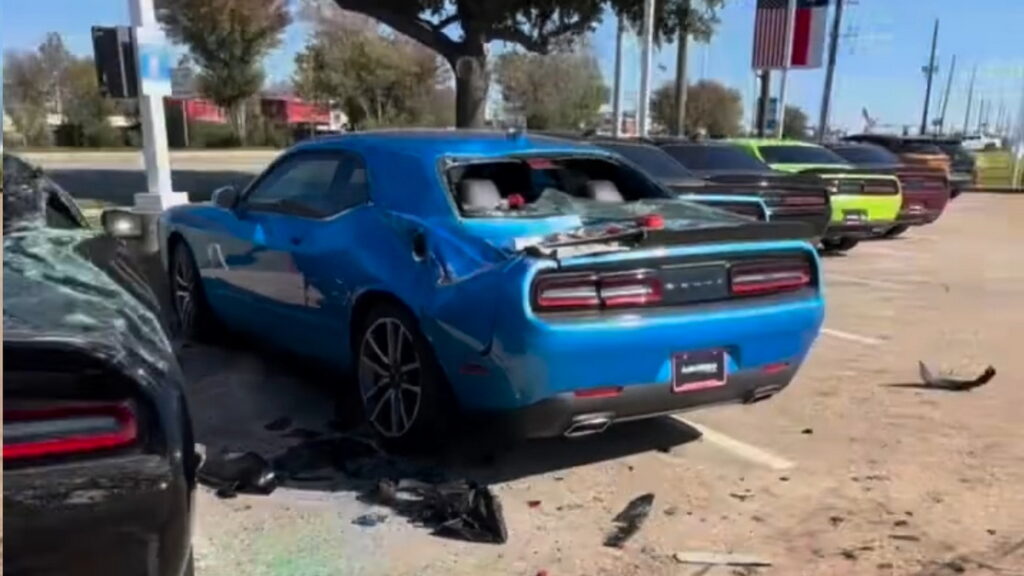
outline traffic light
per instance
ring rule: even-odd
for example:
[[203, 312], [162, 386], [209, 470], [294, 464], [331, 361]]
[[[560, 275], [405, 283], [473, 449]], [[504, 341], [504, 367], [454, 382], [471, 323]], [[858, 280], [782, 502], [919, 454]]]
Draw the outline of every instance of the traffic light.
[[110, 27], [93, 26], [92, 31], [94, 58], [100, 90], [103, 95], [112, 98], [132, 99], [138, 97], [138, 78], [135, 59], [135, 38], [132, 28], [126, 26]]

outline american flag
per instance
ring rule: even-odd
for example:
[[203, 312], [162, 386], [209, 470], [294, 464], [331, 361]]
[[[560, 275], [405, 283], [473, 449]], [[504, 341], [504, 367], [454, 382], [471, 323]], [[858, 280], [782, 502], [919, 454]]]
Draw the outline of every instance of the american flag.
[[[752, 63], [754, 69], [784, 68], [786, 64], [786, 49], [789, 0], [758, 0], [755, 21], [753, 54]], [[825, 19], [829, 0], [797, 0], [793, 23], [793, 28], [788, 37], [792, 39], [792, 54], [790, 66], [801, 67], [820, 67], [824, 43]]]

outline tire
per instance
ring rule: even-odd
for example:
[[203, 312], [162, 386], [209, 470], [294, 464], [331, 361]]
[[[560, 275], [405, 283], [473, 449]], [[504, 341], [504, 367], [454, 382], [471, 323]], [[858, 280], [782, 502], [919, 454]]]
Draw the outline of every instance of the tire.
[[887, 230], [883, 235], [884, 238], [889, 239], [898, 237], [907, 231], [909, 227], [905, 225], [897, 225]]
[[187, 339], [199, 341], [211, 341], [217, 332], [217, 325], [206, 299], [196, 262], [191, 250], [183, 241], [175, 244], [171, 257], [169, 285], [170, 283], [172, 309], [174, 313], [174, 320], [181, 335]]
[[356, 376], [360, 398], [367, 421], [388, 450], [400, 452], [434, 451], [444, 445], [454, 401], [443, 373], [428, 342], [420, 332], [415, 318], [403, 308], [395, 304], [383, 303], [373, 308], [363, 322], [355, 350], [356, 358]]
[[828, 238], [822, 239], [822, 246], [826, 252], [845, 252], [853, 248], [860, 243], [858, 239], [846, 237], [842, 237], [838, 238]]

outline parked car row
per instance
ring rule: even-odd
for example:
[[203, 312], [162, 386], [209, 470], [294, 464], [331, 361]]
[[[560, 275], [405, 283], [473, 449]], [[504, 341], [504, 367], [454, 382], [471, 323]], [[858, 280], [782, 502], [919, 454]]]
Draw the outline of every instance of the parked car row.
[[[949, 200], [974, 181], [973, 159], [952, 140], [900, 138], [865, 134], [822, 146], [795, 140], [743, 139], [698, 142], [671, 138], [653, 138], [645, 140], [592, 137], [582, 139], [622, 155], [675, 191], [681, 197], [751, 216], [747, 203], [758, 197], [765, 202], [768, 220], [803, 220], [815, 228], [817, 241], [826, 252], [847, 251], [866, 239], [898, 236], [911, 227], [929, 224], [938, 219]], [[904, 151], [899, 156], [889, 148]], [[722, 200], [723, 194], [731, 198], [728, 202]]]
[[[339, 403], [355, 397], [382, 444], [399, 451], [441, 445], [455, 427], [474, 422], [488, 434], [515, 438], [576, 437], [602, 432], [611, 425], [724, 403], [753, 403], [772, 397], [790, 385], [820, 332], [824, 313], [822, 266], [815, 246], [844, 251], [866, 237], [894, 233], [938, 219], [949, 197], [949, 169], [860, 142], [820, 146], [768, 139], [701, 143], [674, 140], [570, 139], [520, 133], [421, 130], [354, 133], [303, 142], [284, 152], [244, 189], [219, 188], [210, 202], [176, 207], [161, 214], [157, 234], [173, 315], [185, 338], [211, 339], [233, 331], [336, 368]], [[20, 573], [182, 574], [192, 572], [190, 533], [197, 460], [182, 379], [158, 302], [117, 236], [142, 231], [119, 214], [104, 234], [90, 229], [71, 197], [36, 169], [4, 155], [4, 498], [8, 569]]]

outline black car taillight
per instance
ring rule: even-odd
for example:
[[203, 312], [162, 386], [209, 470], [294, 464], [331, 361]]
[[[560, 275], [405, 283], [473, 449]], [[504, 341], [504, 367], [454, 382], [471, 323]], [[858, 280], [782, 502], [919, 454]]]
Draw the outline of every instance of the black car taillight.
[[736, 296], [745, 296], [764, 295], [801, 289], [811, 284], [812, 278], [810, 265], [806, 261], [794, 260], [778, 260], [735, 264], [730, 269], [730, 292]]
[[662, 302], [662, 283], [654, 272], [645, 270], [637, 271], [619, 272], [601, 275], [595, 274], [540, 277], [536, 283], [534, 289], [534, 308], [540, 311], [555, 311], [643, 306], [653, 305]]
[[105, 403], [79, 403], [12, 409], [5, 409], [3, 413], [3, 459], [12, 460], [91, 453], [130, 446], [137, 441], [139, 433], [135, 408], [129, 402]]

